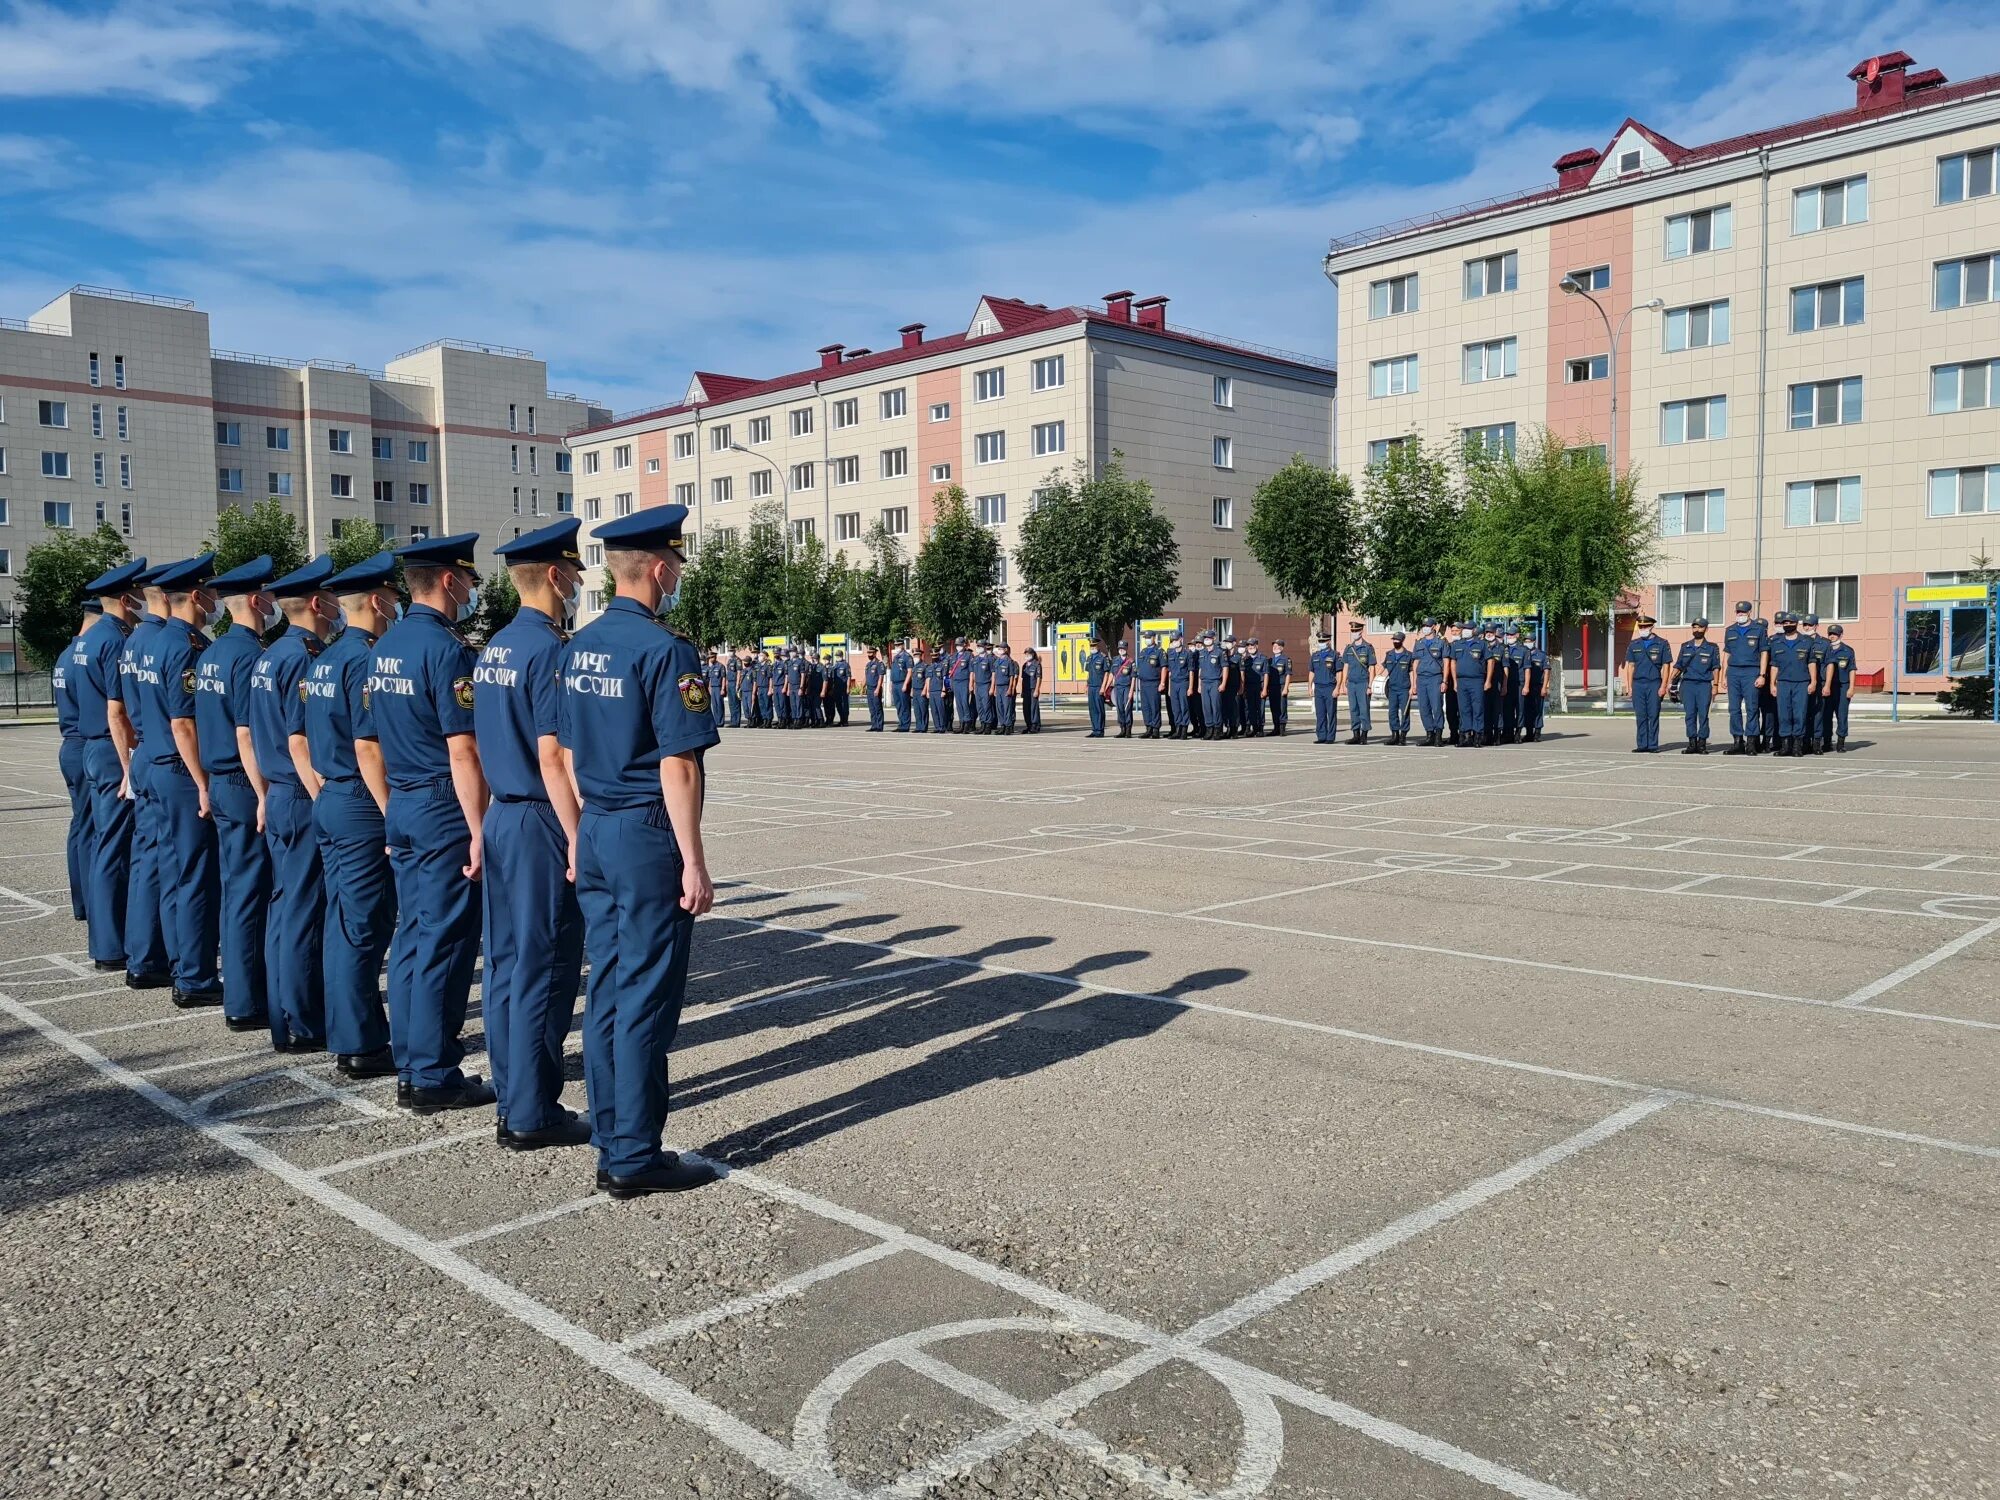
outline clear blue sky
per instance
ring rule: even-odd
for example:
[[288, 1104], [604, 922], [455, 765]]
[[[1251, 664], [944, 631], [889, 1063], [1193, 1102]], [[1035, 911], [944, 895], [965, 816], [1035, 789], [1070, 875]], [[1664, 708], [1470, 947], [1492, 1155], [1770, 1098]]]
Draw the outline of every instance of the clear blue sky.
[[884, 347], [902, 322], [959, 326], [981, 290], [1061, 304], [1120, 287], [1172, 295], [1174, 319], [1259, 342], [1332, 353], [1333, 303], [1317, 264], [1328, 235], [1548, 180], [1558, 153], [1603, 142], [1628, 112], [1688, 144], [1849, 104], [1848, 67], [1897, 46], [1956, 78], [2000, 68], [2000, 41], [1983, 0], [1838, 4], [1664, 0], [1620, 7], [1499, 0], [318, 0], [309, 3], [0, 3], [0, 313], [20, 317], [76, 280], [190, 295], [210, 310], [218, 346], [373, 363], [441, 334], [531, 346], [550, 361], [554, 382], [626, 407], [679, 391], [692, 367], [761, 376], [807, 365], [821, 342]]

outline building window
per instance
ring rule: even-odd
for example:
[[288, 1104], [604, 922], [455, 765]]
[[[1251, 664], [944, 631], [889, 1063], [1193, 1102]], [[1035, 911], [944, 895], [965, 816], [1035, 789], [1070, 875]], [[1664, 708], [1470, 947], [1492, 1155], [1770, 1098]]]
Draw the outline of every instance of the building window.
[[1668, 446], [1718, 439], [1727, 436], [1726, 397], [1718, 396], [1687, 401], [1664, 403], [1662, 407], [1661, 443]]
[[1412, 273], [1373, 282], [1369, 286], [1369, 318], [1374, 319], [1417, 311], [1419, 307], [1419, 279], [1417, 273]]
[[731, 426], [727, 423], [719, 423], [710, 428], [711, 452], [719, 452], [728, 451], [731, 445]]
[[573, 514], [574, 509], [572, 492], [558, 490], [555, 496], [555, 510], [558, 515], [568, 515]]
[[976, 504], [979, 523], [984, 526], [997, 526], [1004, 523], [1007, 517], [1006, 495], [1002, 493], [977, 496]]
[[1657, 590], [1657, 607], [1658, 623], [1671, 627], [1683, 627], [1700, 618], [1715, 623], [1723, 618], [1725, 585], [1718, 583], [1702, 584], [1660, 585]]
[[[567, 450], [560, 449], [555, 452], [554, 458], [555, 472], [560, 475], [573, 473], [573, 455]], [[412, 458], [417, 457], [413, 452]], [[427, 460], [427, 446], [425, 456]]]
[[536, 431], [536, 409], [532, 404], [527, 407], [526, 416], [526, 433], [533, 435]]
[[1663, 317], [1665, 352], [1679, 352], [1690, 349], [1724, 345], [1730, 342], [1729, 302], [1727, 299], [1669, 309]]
[[131, 502], [121, 503], [119, 526], [122, 535], [129, 537], [134, 533], [134, 508]]
[[341, 454], [352, 453], [352, 433], [350, 429], [329, 428], [327, 433], [328, 439], [328, 451]]
[[[692, 509], [696, 502], [696, 484], [690, 481], [676, 484], [674, 488], [674, 503], [688, 509]], [[589, 519], [596, 519], [599, 513], [599, 502], [595, 500], [586, 501]]]
[[661, 472], [662, 462], [658, 457], [649, 457], [645, 460], [644, 471], [648, 474], [657, 474]]
[[930, 469], [930, 481], [934, 483], [948, 483], [952, 477], [952, 466], [949, 462], [932, 465]]
[[1573, 282], [1581, 289], [1587, 291], [1600, 291], [1609, 289], [1611, 278], [1610, 269], [1607, 264], [1569, 272], [1564, 279]]
[[1988, 408], [2000, 404], [2000, 359], [1960, 364], [1937, 366], [1931, 370], [1931, 414], [1943, 414]]
[[44, 478], [67, 479], [71, 477], [68, 453], [63, 451], [43, 451], [41, 455], [41, 471]]
[[1510, 338], [1465, 345], [1463, 352], [1463, 381], [1468, 384], [1513, 377], [1517, 374], [1518, 342], [1516, 338]]
[[289, 473], [267, 472], [267, 495], [278, 498], [289, 498], [293, 493], [293, 476]]
[[73, 525], [71, 502], [59, 501], [44, 501], [42, 506], [44, 526], [56, 529], [70, 529]]
[[520, 473], [520, 448], [518, 444], [511, 444], [510, 449], [510, 472], [517, 474]]
[[602, 543], [587, 543], [584, 549], [584, 559], [585, 565], [594, 567], [603, 565], [604, 549]]
[[516, 403], [509, 403], [507, 410], [507, 429], [510, 433], [518, 431], [518, 409]]
[[791, 488], [794, 492], [814, 490], [816, 482], [815, 465], [809, 461], [791, 466]]
[[409, 533], [409, 540], [413, 542], [430, 539], [431, 534], [431, 527], [427, 525], [411, 525]]
[[1510, 251], [1464, 262], [1464, 297], [1469, 300], [1516, 290], [1518, 285], [1518, 252]]
[[1233, 617], [1212, 617], [1210, 629], [1218, 640], [1224, 640], [1234, 634], [1234, 628]]
[[790, 524], [790, 534], [793, 545], [802, 545], [812, 540], [816, 533], [815, 523], [811, 518], [794, 519]]
[[539, 447], [530, 444], [527, 450], [528, 460], [528, 470], [531, 475], [539, 474]]
[[1989, 254], [1963, 259], [1936, 263], [1934, 268], [1935, 306], [1937, 310], [1950, 310], [1965, 306], [1988, 303], [2000, 298], [1995, 286], [2000, 284], [2000, 255]]
[[832, 405], [832, 421], [835, 430], [843, 430], [859, 424], [859, 406], [858, 397], [851, 397], [836, 401]]
[[719, 504], [727, 503], [733, 499], [733, 478], [729, 476], [719, 476], [711, 479], [711, 490], [710, 499], [712, 503]]
[[1031, 442], [1034, 456], [1041, 457], [1057, 455], [1066, 451], [1066, 428], [1064, 422], [1034, 424], [1031, 430]]
[[372, 458], [379, 462], [388, 462], [394, 460], [394, 440], [390, 437], [377, 435], [371, 439]]
[[613, 494], [613, 509], [614, 517], [625, 517], [634, 513], [634, 496], [630, 491]]
[[1041, 391], [1059, 388], [1065, 385], [1065, 357], [1059, 354], [1034, 359], [1031, 368], [1031, 383], [1033, 391]]
[[748, 477], [748, 494], [751, 499], [767, 498], [772, 495], [774, 486], [774, 473], [768, 468], [759, 468], [751, 472]]
[[1987, 512], [2000, 513], [2000, 464], [1986, 466], [1931, 470], [1928, 477], [1928, 515], [1934, 518]]
[[243, 471], [239, 468], [219, 468], [218, 473], [218, 489], [224, 493], [243, 493]]
[[1233, 590], [1233, 559], [1219, 557], [1212, 559], [1212, 587], [1217, 590]]
[[811, 435], [815, 429], [813, 407], [803, 407], [790, 410], [789, 415], [790, 434], [793, 438]]
[[1233, 501], [1230, 497], [1218, 497], [1212, 498], [1212, 525], [1215, 529], [1228, 530], [1233, 529]]
[[[91, 408], [91, 435], [96, 438], [102, 438], [104, 434], [103, 408], [101, 403], [92, 403]], [[4, 420], [4, 406], [0, 404], [0, 420]]]
[[633, 450], [631, 444], [622, 444], [614, 447], [612, 451], [613, 470], [626, 470], [631, 468], [633, 460]]
[[1795, 334], [1830, 327], [1859, 325], [1864, 321], [1865, 309], [1864, 278], [1854, 277], [1840, 281], [1795, 288], [1791, 291], [1792, 314], [1791, 327]]
[[1786, 580], [1786, 608], [1794, 614], [1816, 614], [1823, 620], [1853, 620], [1859, 617], [1858, 575]]
[[[995, 586], [1004, 589], [1008, 583], [1008, 558], [1002, 553], [996, 556], [991, 577]], [[1001, 634], [1004, 642], [1005, 634], [1005, 625], [1003, 620]]]
[[1620, 175], [1630, 175], [1640, 171], [1643, 163], [1643, 154], [1639, 149], [1624, 151], [1619, 156], [1617, 170]]
[[1487, 455], [1513, 457], [1517, 450], [1517, 426], [1513, 421], [1464, 429], [1462, 435], [1463, 447], [1469, 456]]
[[218, 421], [215, 424], [216, 444], [222, 446], [241, 446], [241, 423]]
[[1941, 157], [1938, 162], [1938, 204], [1946, 205], [1996, 194], [1996, 177], [2000, 177], [1996, 164], [2000, 157], [2000, 148], [1989, 147], [1977, 151]]
[[409, 482], [407, 489], [408, 503], [412, 505], [429, 505], [431, 499], [429, 482]]
[[584, 453], [584, 471], [586, 475], [594, 475], [600, 472], [601, 454], [595, 450]]
[[66, 429], [68, 425], [68, 404], [62, 401], [42, 400], [38, 402], [38, 414], [39, 426]]
[[96, 351], [88, 354], [88, 383], [93, 387], [101, 387], [101, 367], [100, 356]]
[[1861, 518], [1861, 481], [1857, 475], [1843, 478], [1793, 482], [1786, 485], [1786, 526], [1799, 527], [1858, 523]]
[[1868, 216], [1868, 185], [1866, 174], [1834, 182], [1797, 189], [1793, 195], [1793, 234], [1803, 234], [1867, 221]]
[[693, 432], [682, 432], [674, 435], [673, 439], [672, 456], [677, 460], [693, 458], [695, 440]]
[[858, 483], [860, 479], [859, 461], [858, 456], [846, 456], [832, 460], [832, 483], [836, 486], [844, 486]]
[[122, 355], [114, 355], [114, 387], [121, 390], [127, 388], [127, 374], [126, 357]]
[[[587, 522], [594, 522], [602, 518], [602, 497], [587, 497], [584, 502], [583, 519]], [[691, 484], [677, 488], [676, 495], [676, 503], [691, 506], [693, 501], [693, 488]]]
[[1370, 367], [1370, 397], [1397, 396], [1416, 392], [1419, 388], [1419, 355], [1410, 354], [1371, 362]]
[[354, 499], [353, 478], [351, 474], [334, 473], [329, 476], [330, 484], [329, 492], [332, 498]]
[[1004, 461], [1006, 454], [1006, 435], [1003, 430], [975, 435], [975, 464], [986, 464]]
[[856, 540], [860, 535], [860, 512], [855, 512], [837, 513], [834, 518], [834, 535], [836, 542]]
[[116, 428], [118, 438], [122, 441], [130, 439], [131, 427], [129, 416], [129, 408], [121, 405], [116, 410]]
[[881, 521], [885, 531], [892, 536], [906, 535], [909, 530], [909, 512], [907, 507], [898, 506], [882, 509], [881, 514]]
[[1411, 440], [1408, 435], [1369, 441], [1367, 449], [1367, 465], [1373, 467], [1387, 461], [1391, 453]]
[[772, 430], [772, 422], [769, 415], [748, 419], [746, 438], [749, 446], [762, 446], [771, 442]]
[[1004, 367], [993, 367], [974, 372], [974, 402], [982, 402], [998, 399], [1005, 394]]
[[929, 420], [934, 423], [948, 421], [951, 415], [951, 404], [947, 402], [932, 404], [929, 409]]
[[900, 387], [879, 393], [878, 399], [879, 417], [883, 420], [890, 420], [904, 417], [907, 413], [907, 398], [906, 389]]
[[92, 462], [93, 484], [102, 488], [106, 483], [106, 472], [105, 455], [101, 452], [93, 454]]
[[1217, 408], [1233, 409], [1234, 403], [1233, 377], [1225, 376], [1215, 376], [1213, 382], [1213, 403]]
[[1860, 422], [1862, 414], [1862, 377], [1849, 378], [1791, 385], [1789, 393], [1790, 427], [1795, 430]]
[[119, 474], [121, 487], [129, 489], [133, 487], [132, 468], [132, 462], [129, 454], [121, 454], [119, 460]]
[[[519, 486], [513, 486], [511, 492], [511, 514], [517, 517], [521, 515], [521, 492]], [[382, 487], [378, 485], [377, 492], [378, 498], [382, 498]]]
[[908, 473], [908, 448], [900, 447], [880, 452], [879, 458], [879, 476], [884, 479], [892, 479], [906, 477]]
[[1212, 438], [1212, 466], [1217, 469], [1229, 470], [1234, 468], [1233, 438], [1218, 435]]
[[1608, 376], [1609, 355], [1597, 355], [1565, 361], [1565, 383], [1584, 383], [1604, 379]]
[[[278, 451], [291, 451], [290, 427], [274, 426], [267, 426], [265, 433], [267, 450]], [[427, 445], [413, 443], [411, 447], [413, 451], [421, 446], [427, 450]]]
[[1659, 498], [1661, 535], [1669, 537], [1696, 534], [1718, 534], [1724, 532], [1726, 521], [1725, 493], [1720, 489], [1664, 493]]
[[1669, 217], [1666, 221], [1666, 259], [1675, 259], [1732, 247], [1732, 213], [1729, 205], [1717, 207]]
[[[389, 504], [394, 503], [394, 482], [387, 480], [375, 480], [373, 484], [373, 497], [376, 503]], [[518, 490], [516, 490], [516, 500], [515, 513], [518, 514]]]

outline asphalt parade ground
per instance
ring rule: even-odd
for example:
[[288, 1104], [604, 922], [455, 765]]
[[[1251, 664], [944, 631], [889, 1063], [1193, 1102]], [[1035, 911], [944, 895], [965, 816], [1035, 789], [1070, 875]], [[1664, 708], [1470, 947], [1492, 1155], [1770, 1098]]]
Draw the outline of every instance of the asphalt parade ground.
[[698, 928], [668, 1142], [729, 1164], [727, 1179], [692, 1195], [616, 1203], [592, 1192], [589, 1152], [502, 1153], [488, 1111], [419, 1119], [394, 1111], [391, 1081], [338, 1086], [331, 1068], [91, 974], [64, 890], [55, 731], [0, 730], [0, 1494], [115, 1497], [249, 1495], [1024, 1497], [1983, 1497], [2000, 1491], [2000, 742], [1987, 725], [1859, 726], [1851, 754], [1810, 759], [1687, 757], [1667, 755], [1633, 756], [1631, 723], [1558, 718], [1539, 746], [1451, 749], [1089, 740], [1067, 722], [1034, 739], [737, 731], [712, 755], [707, 824], [719, 906]]

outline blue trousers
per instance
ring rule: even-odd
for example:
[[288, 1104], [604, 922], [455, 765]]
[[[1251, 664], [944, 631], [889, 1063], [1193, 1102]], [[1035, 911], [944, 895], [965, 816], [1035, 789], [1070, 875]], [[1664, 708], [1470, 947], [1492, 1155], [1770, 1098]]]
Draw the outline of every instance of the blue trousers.
[[1024, 690], [1021, 696], [1021, 707], [1024, 729], [1030, 731], [1039, 731], [1041, 727], [1041, 706], [1038, 688], [1034, 690]]
[[414, 1088], [446, 1088], [461, 1081], [462, 1031], [479, 942], [479, 883], [467, 880], [461, 871], [469, 856], [470, 834], [451, 782], [447, 779], [410, 791], [391, 790], [385, 825], [395, 885], [399, 919], [389, 949], [388, 998], [392, 1042], [397, 1051], [399, 1075]]
[[1689, 741], [1706, 741], [1710, 736], [1710, 708], [1713, 695], [1713, 681], [1699, 681], [1683, 677], [1680, 688], [1686, 734]]
[[584, 1024], [584, 1058], [593, 1136], [600, 1169], [622, 1177], [662, 1163], [662, 1134], [670, 1095], [667, 1058], [683, 1008], [694, 917], [679, 906], [683, 865], [663, 807], [631, 812], [602, 812], [584, 808], [579, 833], [577, 891], [592, 960]]
[[1289, 697], [1284, 688], [1273, 688], [1269, 695], [1269, 708], [1272, 727], [1275, 733], [1283, 734], [1288, 726]]
[[885, 709], [881, 693], [879, 689], [865, 693], [869, 717], [869, 727], [871, 731], [883, 731], [886, 726]]
[[326, 890], [322, 969], [328, 1050], [339, 1055], [360, 1055], [376, 1051], [391, 1041], [380, 984], [383, 960], [396, 924], [395, 896], [383, 815], [363, 782], [327, 781], [312, 807]]
[[1394, 735], [1406, 734], [1409, 728], [1411, 703], [1408, 684], [1391, 682], [1386, 689], [1386, 701], [1389, 732]]
[[[915, 724], [914, 733], [926, 733], [930, 732], [931, 712], [931, 701], [928, 692], [915, 694], [914, 703]], [[899, 711], [899, 724], [901, 716]]]
[[89, 783], [85, 769], [85, 741], [75, 735], [64, 735], [59, 751], [59, 767], [70, 803], [71, 815], [66, 838], [66, 864], [73, 918], [85, 920], [91, 823]]
[[1781, 680], [1777, 685], [1777, 703], [1778, 735], [1787, 738], [1804, 736], [1806, 730], [1806, 709], [1809, 696], [1809, 684], [1803, 681], [1789, 682]]
[[954, 713], [957, 723], [968, 727], [975, 723], [972, 696], [969, 683], [963, 684], [951, 683]]
[[1183, 681], [1176, 683], [1170, 679], [1168, 691], [1168, 710], [1170, 726], [1175, 729], [1186, 729], [1190, 724], [1188, 700], [1190, 683]]
[[1659, 745], [1659, 727], [1662, 692], [1660, 683], [1635, 680], [1632, 686], [1632, 696], [1638, 749], [1657, 749]]
[[1819, 721], [1822, 740], [1832, 739], [1836, 735], [1843, 740], [1848, 736], [1850, 695], [1836, 688], [1834, 692], [1821, 698]]
[[1542, 684], [1531, 684], [1524, 697], [1522, 727], [1524, 732], [1539, 734], [1544, 726], [1546, 700], [1543, 695]]
[[1357, 686], [1350, 684], [1347, 689], [1347, 698], [1349, 710], [1351, 731], [1368, 732], [1372, 731], [1372, 714], [1369, 693], [1366, 685]]
[[743, 710], [743, 696], [740, 686], [732, 686], [727, 690], [728, 722], [729, 727], [741, 727]]
[[1156, 681], [1142, 682], [1140, 689], [1140, 704], [1143, 723], [1149, 732], [1159, 728], [1161, 720], [1161, 691]]
[[1331, 684], [1323, 685], [1315, 684], [1313, 691], [1315, 719], [1315, 742], [1320, 743], [1332, 743], [1337, 735], [1337, 701], [1336, 690]]
[[1122, 731], [1129, 730], [1133, 722], [1134, 697], [1133, 684], [1128, 680], [1124, 684], [1114, 687], [1114, 704], [1117, 721]]
[[213, 774], [210, 780], [211, 811], [217, 839], [219, 872], [219, 945], [223, 982], [225, 1015], [233, 1019], [269, 1020], [264, 939], [265, 925], [272, 894], [272, 867], [265, 837], [257, 828], [257, 798], [246, 774], [239, 771]]
[[1102, 737], [1105, 727], [1105, 704], [1101, 692], [1101, 683], [1087, 684], [1086, 697], [1090, 726], [1090, 737]]
[[943, 733], [949, 731], [951, 720], [950, 713], [952, 699], [947, 687], [941, 683], [931, 694], [931, 713], [932, 733]]
[[313, 825], [312, 801], [299, 783], [272, 781], [267, 790], [265, 835], [270, 855], [271, 893], [264, 931], [268, 1018], [274, 1043], [325, 1037], [322, 959], [324, 886], [322, 865]]
[[1419, 675], [1416, 680], [1417, 706], [1423, 730], [1427, 734], [1440, 732], [1444, 727], [1443, 682], [1441, 676], [1427, 676]]
[[1222, 705], [1222, 691], [1219, 683], [1213, 686], [1203, 682], [1200, 692], [1204, 729], [1208, 731], [1219, 731], [1225, 727]]
[[85, 741], [85, 774], [89, 789], [91, 828], [86, 906], [89, 953], [94, 962], [118, 962], [126, 960], [125, 923], [135, 821], [133, 802], [118, 795], [124, 771], [113, 741], [107, 736]]
[[159, 866], [173, 887], [173, 901], [162, 905], [162, 918], [173, 923], [168, 945], [175, 985], [183, 991], [215, 993], [221, 989], [218, 961], [220, 887], [216, 835], [212, 820], [200, 817], [200, 794], [188, 769], [178, 763], [153, 766], [150, 778], [163, 836], [159, 851]]
[[153, 768], [140, 747], [131, 760], [129, 780], [133, 807], [130, 877], [125, 892], [125, 935], [127, 970], [130, 975], [167, 975], [173, 967], [167, 935], [172, 925], [170, 906], [174, 894], [170, 870], [163, 854], [163, 814], [152, 788]]
[[1523, 681], [1520, 675], [1510, 668], [1503, 692], [1503, 729], [1510, 733], [1520, 729], [1522, 720], [1522, 703]]
[[1731, 733], [1733, 737], [1756, 738], [1761, 734], [1761, 708], [1757, 686], [1758, 668], [1754, 666], [1730, 666], [1727, 670], [1727, 687]]
[[1010, 730], [1016, 725], [1016, 699], [1012, 693], [995, 697], [999, 729]]
[[897, 728], [897, 732], [907, 732], [911, 729], [912, 713], [911, 695], [903, 689], [892, 687], [892, 696]]
[[1484, 703], [1485, 696], [1483, 684], [1479, 682], [1465, 682], [1457, 685], [1455, 690], [1459, 709], [1460, 731], [1462, 735], [1475, 736], [1483, 735], [1485, 726]]
[[1261, 683], [1252, 682], [1249, 686], [1249, 692], [1239, 698], [1245, 727], [1253, 734], [1261, 734], [1264, 727], [1264, 695]]
[[567, 838], [549, 802], [492, 802], [484, 819], [484, 868], [485, 966], [482, 1000], [489, 1063], [498, 1100], [497, 1115], [513, 1130], [541, 1130], [557, 1122], [563, 1081], [562, 1047], [572, 1022], [583, 960], [584, 922], [575, 887], [567, 879]]

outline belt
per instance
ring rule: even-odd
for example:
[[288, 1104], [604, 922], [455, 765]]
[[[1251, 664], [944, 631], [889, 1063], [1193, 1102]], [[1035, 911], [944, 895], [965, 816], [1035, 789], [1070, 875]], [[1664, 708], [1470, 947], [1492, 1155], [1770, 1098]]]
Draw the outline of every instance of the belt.
[[492, 794], [492, 802], [509, 805], [537, 803], [544, 806], [553, 806], [546, 796], [500, 794], [496, 792]]

